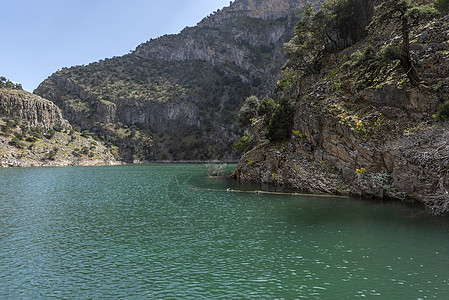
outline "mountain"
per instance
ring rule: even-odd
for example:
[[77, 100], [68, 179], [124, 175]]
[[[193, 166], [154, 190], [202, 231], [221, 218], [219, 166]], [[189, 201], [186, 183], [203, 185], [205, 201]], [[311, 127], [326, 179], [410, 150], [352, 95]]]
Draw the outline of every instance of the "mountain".
[[236, 122], [238, 111], [244, 99], [252, 94], [259, 96], [272, 93], [285, 60], [281, 46], [292, 37], [294, 28], [307, 2], [317, 6], [323, 1], [313, 0], [237, 0], [228, 6], [210, 15], [193, 27], [187, 27], [179, 34], [160, 37], [142, 44], [129, 54], [104, 60], [84, 66], [78, 66], [58, 71], [41, 83], [34, 93], [52, 101], [61, 108], [63, 114], [71, 123], [95, 134], [101, 139], [118, 146], [122, 159], [128, 161], [179, 160], [236, 160], [237, 156], [230, 148], [241, 132]]
[[73, 129], [69, 122], [63, 118], [60, 109], [50, 101], [22, 90], [20, 85], [13, 84], [1, 76], [0, 85], [0, 167], [60, 166], [73, 165], [92, 165], [117, 164], [118, 162], [111, 153], [111, 149], [86, 134]]

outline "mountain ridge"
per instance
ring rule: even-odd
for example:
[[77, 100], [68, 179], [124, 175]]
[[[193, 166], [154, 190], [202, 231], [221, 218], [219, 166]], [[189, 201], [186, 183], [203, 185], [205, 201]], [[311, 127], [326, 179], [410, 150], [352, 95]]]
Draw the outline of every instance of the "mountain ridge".
[[[238, 110], [243, 100], [252, 94], [261, 96], [272, 92], [285, 60], [282, 47], [291, 37], [299, 16], [299, 11], [308, 3], [318, 4], [323, 1], [286, 0], [266, 1], [237, 0], [227, 7], [202, 20], [194, 27], [188, 27], [176, 35], [167, 35], [141, 44], [130, 54], [100, 61], [86, 66], [67, 68], [55, 73], [39, 85], [35, 93], [56, 103], [70, 122], [95, 133], [101, 138], [119, 146], [123, 159], [127, 161], [237, 159], [237, 155], [232, 153], [231, 146], [242, 131], [235, 122]], [[129, 143], [129, 136], [125, 139], [116, 132], [122, 130], [139, 131], [143, 139]], [[151, 146], [144, 142], [149, 138], [154, 142]]]

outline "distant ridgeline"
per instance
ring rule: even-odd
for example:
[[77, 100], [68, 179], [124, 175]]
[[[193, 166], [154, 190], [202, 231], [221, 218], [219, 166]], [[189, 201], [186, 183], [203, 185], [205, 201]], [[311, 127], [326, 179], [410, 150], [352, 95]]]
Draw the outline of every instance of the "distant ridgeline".
[[164, 160], [237, 160], [237, 155], [231, 151], [232, 145], [242, 131], [236, 122], [239, 109], [244, 99], [251, 95], [262, 96], [272, 93], [286, 59], [283, 52], [283, 44], [293, 37], [295, 27], [307, 2], [317, 6], [323, 1], [317, 0], [237, 0], [229, 6], [210, 15], [193, 27], [186, 28], [179, 34], [160, 37], [142, 44], [129, 54], [104, 60], [84, 66], [78, 66], [58, 71], [40, 84], [35, 93], [54, 102], [62, 109], [65, 118], [73, 124], [91, 132], [101, 139], [119, 147], [121, 158], [127, 161]]

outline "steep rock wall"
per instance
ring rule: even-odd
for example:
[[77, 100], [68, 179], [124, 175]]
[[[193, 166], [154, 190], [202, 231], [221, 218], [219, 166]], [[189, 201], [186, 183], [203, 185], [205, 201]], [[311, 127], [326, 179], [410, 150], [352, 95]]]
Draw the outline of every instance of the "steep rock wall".
[[108, 148], [104, 144], [73, 130], [68, 121], [62, 117], [61, 110], [52, 102], [22, 90], [0, 89], [0, 167], [19, 167], [52, 166], [99, 165], [113, 165], [119, 163]]
[[0, 117], [8, 117], [10, 118], [17, 117], [25, 122], [29, 126], [41, 126], [47, 129], [51, 129], [56, 124], [66, 127], [69, 127], [69, 123], [62, 116], [60, 109], [52, 102], [26, 92], [17, 90], [12, 90], [0, 89]]

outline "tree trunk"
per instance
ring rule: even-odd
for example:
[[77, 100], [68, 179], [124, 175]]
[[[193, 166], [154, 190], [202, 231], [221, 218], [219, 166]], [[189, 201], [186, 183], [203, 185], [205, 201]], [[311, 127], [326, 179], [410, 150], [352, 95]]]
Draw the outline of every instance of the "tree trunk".
[[409, 79], [411, 84], [415, 86], [419, 85], [421, 80], [420, 80], [415, 67], [412, 60], [410, 52], [410, 45], [409, 34], [410, 30], [409, 25], [409, 21], [407, 16], [402, 16], [402, 29], [403, 41], [402, 48], [404, 59], [401, 59], [401, 64], [406, 74]]

